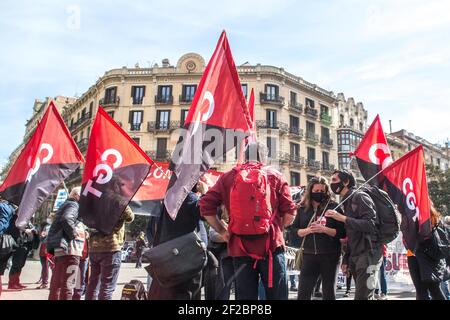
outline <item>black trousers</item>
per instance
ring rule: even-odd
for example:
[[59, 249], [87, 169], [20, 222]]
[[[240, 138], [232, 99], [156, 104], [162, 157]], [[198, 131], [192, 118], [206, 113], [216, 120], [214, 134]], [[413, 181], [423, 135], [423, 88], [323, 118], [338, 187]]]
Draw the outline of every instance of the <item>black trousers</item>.
[[299, 278], [298, 295], [298, 300], [310, 300], [319, 278], [320, 276], [322, 279], [322, 288], [323, 300], [335, 300], [335, 290], [337, 269], [339, 265], [340, 257], [340, 253], [336, 253], [334, 254], [321, 254], [317, 255], [311, 254], [304, 254], [302, 265]]
[[20, 246], [22, 247], [17, 248], [13, 254], [12, 257], [12, 264], [10, 272], [10, 275], [19, 274], [24, 266], [26, 262], [27, 256], [30, 250], [31, 249], [25, 246]]
[[414, 285], [416, 290], [416, 300], [430, 300], [430, 294], [432, 300], [445, 300], [445, 297], [441, 289], [439, 282], [425, 282], [421, 280], [419, 263], [415, 256], [408, 256], [407, 258], [409, 271]]

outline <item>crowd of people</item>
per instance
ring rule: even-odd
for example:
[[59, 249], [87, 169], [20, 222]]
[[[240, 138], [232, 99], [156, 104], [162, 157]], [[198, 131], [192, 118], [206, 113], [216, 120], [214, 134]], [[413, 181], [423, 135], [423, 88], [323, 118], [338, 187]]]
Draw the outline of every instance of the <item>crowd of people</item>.
[[[262, 143], [250, 143], [245, 153], [245, 163], [223, 174], [211, 188], [200, 178], [184, 201], [174, 221], [163, 208], [160, 218], [151, 217], [146, 234], [148, 242], [142, 232], [136, 239], [137, 268], [141, 268], [143, 258], [152, 248], [195, 231], [206, 245], [208, 254], [207, 264], [189, 279], [170, 287], [164, 286], [158, 281], [158, 274], [148, 267], [147, 300], [178, 299], [190, 300], [201, 299], [201, 291], [204, 287], [205, 299], [229, 300], [233, 289], [236, 300], [287, 300], [290, 291], [295, 290], [299, 300], [308, 300], [319, 295], [325, 300], [336, 300], [336, 284], [339, 267], [347, 278], [345, 297], [350, 295], [352, 278], [355, 284], [354, 298], [358, 300], [387, 299], [388, 289], [385, 272], [387, 257], [387, 245], [379, 240], [377, 207], [369, 194], [356, 186], [356, 182], [350, 171], [338, 170], [331, 177], [330, 182], [324, 177], [315, 177], [310, 180], [300, 200], [294, 202], [288, 184], [280, 172], [267, 165], [267, 149]], [[13, 250], [2, 249], [0, 257], [0, 278], [3, 274], [11, 257], [12, 265], [9, 270], [8, 288], [19, 290], [25, 288], [20, 282], [20, 273], [36, 238], [40, 241], [39, 255], [42, 268], [39, 289], [48, 289], [51, 268], [51, 278], [48, 299], [53, 300], [110, 300], [115, 290], [121, 264], [121, 249], [124, 242], [124, 225], [133, 221], [134, 215], [130, 207], [125, 209], [111, 234], [105, 234], [85, 226], [78, 215], [81, 188], [77, 187], [71, 190], [68, 200], [37, 229], [30, 224], [24, 231], [15, 227], [16, 207], [3, 199], [0, 203], [0, 233], [3, 243], [12, 238], [16, 244]], [[408, 266], [416, 292], [416, 298], [422, 300], [434, 299], [439, 300], [449, 299], [448, 282], [450, 273], [448, 257], [436, 243], [448, 243], [449, 227], [433, 206], [430, 213], [433, 231], [431, 239], [420, 239], [416, 248], [408, 248]], [[296, 263], [300, 274], [288, 276], [286, 264], [286, 244], [297, 249]], [[342, 203], [337, 204], [336, 195]]]

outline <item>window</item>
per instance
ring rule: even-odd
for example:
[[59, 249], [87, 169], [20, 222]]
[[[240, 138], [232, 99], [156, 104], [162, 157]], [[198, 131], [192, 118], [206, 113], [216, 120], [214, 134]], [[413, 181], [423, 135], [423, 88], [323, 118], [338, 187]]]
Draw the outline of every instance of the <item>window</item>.
[[328, 167], [330, 167], [329, 160], [329, 154], [328, 152], [324, 152], [323, 151], [322, 156], [323, 169], [327, 170], [331, 169]]
[[290, 116], [290, 125], [291, 129], [293, 129], [297, 131], [298, 131], [300, 126], [299, 122], [299, 118], [294, 116]]
[[311, 138], [315, 136], [315, 124], [312, 122], [307, 121], [306, 124], [306, 135]]
[[183, 85], [182, 92], [182, 102], [190, 102], [193, 100], [197, 87], [197, 85]]
[[300, 173], [291, 171], [290, 174], [290, 185], [293, 186], [300, 186]]
[[72, 127], [74, 123], [74, 118], [72, 118], [70, 122], [70, 126]]
[[321, 136], [324, 142], [328, 142], [330, 139], [330, 132], [329, 128], [323, 127], [321, 127]]
[[267, 126], [270, 128], [276, 128], [277, 126], [277, 114], [276, 110], [267, 109], [266, 112], [266, 118]]
[[140, 143], [140, 138], [138, 137], [133, 137], [132, 139], [139, 147]]
[[86, 115], [86, 108], [83, 108], [81, 114], [81, 118], [83, 118], [84, 119]]
[[114, 111], [108, 111], [107, 113], [113, 120], [114, 118]]
[[92, 117], [93, 115], [93, 104], [95, 103], [91, 102], [89, 106], [89, 117]]
[[180, 121], [181, 127], [184, 127], [184, 124], [188, 114], [189, 110], [181, 110], [181, 116]]
[[290, 155], [297, 158], [300, 156], [300, 145], [296, 143], [290, 143]]
[[297, 93], [291, 91], [290, 94], [290, 104], [294, 106], [298, 105], [297, 104]]
[[350, 120], [350, 127], [353, 128], [354, 128], [354, 121], [352, 117]]
[[315, 149], [310, 147], [308, 147], [307, 150], [307, 159], [312, 161], [316, 159]]
[[249, 85], [245, 84], [240, 85], [242, 86], [242, 90], [245, 97], [247, 100], [248, 94], [248, 86]]
[[172, 101], [172, 86], [158, 86], [158, 91], [157, 102], [162, 103], [168, 103]]
[[308, 98], [305, 98], [305, 103], [306, 107], [314, 108], [315, 106], [315, 104], [313, 100]]
[[116, 99], [117, 87], [110, 87], [105, 90], [104, 103], [105, 104], [112, 104], [116, 102]]
[[362, 131], [363, 131], [363, 124], [361, 121], [359, 124], [359, 130]]
[[131, 96], [133, 99], [133, 105], [139, 105], [143, 103], [143, 98], [145, 95], [145, 86], [132, 86], [131, 92]]
[[143, 115], [143, 111], [130, 111], [129, 115], [130, 131], [139, 131], [142, 123]]
[[275, 158], [277, 153], [276, 150], [277, 149], [276, 142], [276, 138], [272, 137], [267, 137], [267, 141], [268, 155], [269, 158]]
[[157, 138], [157, 145], [156, 158], [159, 159], [164, 159], [166, 158], [167, 148], [167, 138]]
[[348, 154], [340, 154], [338, 160], [339, 164], [339, 168], [340, 170], [344, 169], [348, 169], [350, 161], [351, 160]]
[[277, 100], [279, 94], [279, 90], [278, 86], [274, 85], [267, 84], [265, 87], [266, 95], [266, 99], [269, 100], [273, 101]]
[[326, 106], [321, 104], [320, 106], [320, 110], [321, 114], [325, 115], [329, 115], [329, 108]]
[[342, 115], [340, 115], [340, 126], [342, 127], [344, 124], [344, 116]]
[[156, 129], [168, 129], [170, 125], [170, 111], [168, 110], [157, 110], [157, 118]]

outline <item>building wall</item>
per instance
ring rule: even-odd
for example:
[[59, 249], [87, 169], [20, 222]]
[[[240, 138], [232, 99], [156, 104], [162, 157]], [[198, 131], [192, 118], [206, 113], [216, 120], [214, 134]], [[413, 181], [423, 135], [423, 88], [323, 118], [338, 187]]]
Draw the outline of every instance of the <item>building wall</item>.
[[[334, 94], [285, 71], [281, 68], [258, 65], [254, 66], [244, 65], [237, 68], [243, 85], [247, 85], [248, 98], [253, 87], [255, 94], [255, 118], [258, 128], [257, 135], [259, 140], [265, 142], [268, 135], [277, 138], [277, 153], [273, 158], [281, 160], [281, 169], [288, 181], [290, 181], [290, 172], [300, 173], [300, 184], [306, 184], [308, 176], [321, 174], [328, 175], [337, 165], [336, 124], [336, 106]], [[204, 58], [193, 53], [182, 56], [176, 66], [168, 65], [150, 68], [124, 68], [107, 71], [78, 101], [64, 110], [64, 117], [82, 152], [86, 151], [88, 136], [98, 104], [102, 104], [106, 112], [114, 112], [114, 119], [134, 138], [139, 138], [139, 143], [142, 149], [155, 157], [158, 138], [168, 138], [168, 151], [173, 151], [180, 134], [175, 130], [180, 126], [181, 110], [188, 110], [191, 103], [184, 103], [180, 100], [183, 85], [198, 84], [205, 66]], [[155, 123], [158, 110], [170, 110], [171, 130], [155, 130]], [[169, 103], [155, 103], [159, 85], [171, 85], [173, 100]], [[279, 86], [277, 100], [285, 100], [279, 103], [271, 101], [265, 102], [261, 94], [265, 92], [267, 84]], [[129, 111], [143, 111], [143, 120], [139, 130], [132, 130], [129, 121]], [[145, 85], [145, 95], [141, 104], [133, 106], [132, 86]], [[266, 110], [275, 110], [278, 130], [266, 130]], [[105, 90], [116, 86], [119, 103], [104, 104]], [[290, 116], [297, 116], [304, 136], [290, 132]], [[317, 112], [317, 117], [307, 116], [305, 98], [311, 99]], [[306, 138], [307, 121], [314, 123], [315, 127], [313, 142]], [[234, 162], [234, 152], [227, 153], [227, 165], [217, 166], [219, 170], [230, 169]], [[292, 143], [298, 143], [300, 147], [300, 159], [290, 157]], [[330, 141], [326, 144], [321, 143], [321, 133], [322, 127], [329, 129]], [[315, 160], [321, 163], [311, 162], [308, 167], [307, 148], [315, 148]], [[322, 167], [322, 152], [328, 152], [330, 166], [324, 171]], [[322, 121], [320, 111], [322, 105], [328, 108], [331, 119], [325, 117]], [[290, 91], [297, 93], [297, 106], [293, 106], [290, 100]], [[87, 114], [92, 107], [92, 116], [85, 118], [81, 116], [83, 108]], [[71, 126], [71, 122], [77, 124], [77, 120], [79, 125]], [[313, 167], [320, 164], [318, 170]]]

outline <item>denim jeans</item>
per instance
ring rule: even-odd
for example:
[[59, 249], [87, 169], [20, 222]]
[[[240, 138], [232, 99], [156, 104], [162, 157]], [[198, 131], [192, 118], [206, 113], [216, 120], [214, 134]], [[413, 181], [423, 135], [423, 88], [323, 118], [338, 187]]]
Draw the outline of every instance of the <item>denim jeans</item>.
[[73, 295], [72, 300], [81, 300], [81, 297], [85, 294], [86, 288], [86, 280], [88, 269], [89, 264], [89, 260], [87, 259], [83, 259], [85, 260], [80, 260], [79, 267], [79, 272], [77, 282], [77, 286], [74, 290], [74, 294]]
[[296, 288], [297, 286], [296, 279], [297, 281], [298, 275], [293, 274], [289, 276], [290, 284], [290, 285], [292, 288]]
[[255, 260], [247, 256], [241, 257], [234, 257], [233, 261], [236, 272], [239, 272], [236, 278], [236, 300], [258, 300], [258, 289], [260, 278], [263, 284], [265, 291], [266, 300], [288, 300], [288, 290], [286, 268], [286, 264], [284, 251], [281, 247], [273, 252], [273, 287], [268, 289], [268, 278], [269, 260], [267, 256], [264, 260], [259, 260], [256, 265], [256, 268], [253, 268]]
[[[385, 268], [387, 262], [387, 258], [385, 257], [383, 257], [383, 261], [381, 266], [380, 269], [380, 285], [381, 293], [385, 295], [387, 294], [387, 282]], [[379, 289], [378, 288], [375, 290], [375, 294], [377, 294], [379, 293]]]
[[444, 281], [446, 282], [441, 282], [441, 289], [443, 292], [447, 300], [450, 300], [450, 291], [449, 289], [450, 281]]
[[99, 252], [90, 253], [89, 259], [90, 259], [91, 272], [86, 293], [86, 300], [111, 300], [116, 287], [118, 277], [121, 264], [121, 254], [120, 250], [115, 252], [105, 252], [97, 253]]

